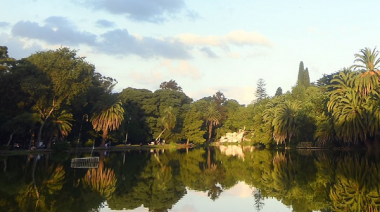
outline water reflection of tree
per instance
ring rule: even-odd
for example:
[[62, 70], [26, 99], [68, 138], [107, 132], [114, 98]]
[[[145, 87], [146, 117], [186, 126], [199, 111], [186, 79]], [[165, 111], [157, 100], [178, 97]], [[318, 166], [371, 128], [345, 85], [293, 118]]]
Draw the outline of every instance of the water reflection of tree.
[[88, 170], [82, 181], [85, 188], [90, 188], [92, 191], [97, 192], [102, 196], [106, 198], [107, 199], [111, 197], [116, 188], [116, 184], [117, 178], [116, 180], [114, 172], [111, 168], [97, 169], [93, 168]]
[[335, 178], [335, 183], [330, 190], [330, 196], [332, 203], [332, 209], [335, 211], [380, 211], [380, 195], [379, 191], [380, 187], [380, 177], [379, 164], [377, 163], [369, 162], [367, 158], [351, 157], [345, 157], [344, 159], [338, 162]]
[[263, 200], [264, 199], [261, 193], [261, 190], [260, 189], [256, 189], [253, 193], [255, 201], [254, 204], [255, 209], [259, 212], [260, 211], [264, 208], [263, 207], [265, 204]]
[[130, 179], [135, 183], [129, 184], [127, 190], [115, 192], [118, 196], [113, 196], [110, 200], [111, 209], [133, 209], [141, 206], [142, 205], [152, 211], [166, 211], [171, 208], [181, 198], [185, 195], [186, 191], [185, 186], [181, 180], [180, 174], [179, 159], [180, 157], [177, 152], [169, 152], [161, 153], [158, 151], [153, 151], [144, 163], [145, 163], [141, 170], [136, 170], [129, 179]]
[[105, 160], [104, 156], [104, 152], [100, 152], [100, 156], [99, 167], [97, 168], [88, 169], [87, 174], [83, 177], [82, 181], [84, 186], [84, 188], [89, 188], [93, 191], [98, 193], [105, 198], [108, 199], [111, 197], [116, 188], [116, 183], [117, 181], [114, 170], [111, 168], [105, 168], [104, 161]]
[[206, 164], [203, 164], [200, 175], [199, 174], [199, 179], [196, 190], [207, 191], [209, 196], [211, 200], [215, 201], [220, 195], [223, 191], [221, 184], [223, 180], [225, 175], [225, 171], [223, 167], [215, 162], [213, 162], [212, 157], [211, 149], [209, 147], [207, 150], [207, 159]]
[[[52, 165], [46, 167], [41, 165], [37, 167], [37, 156], [34, 156], [33, 160], [32, 171], [32, 178], [31, 182], [26, 185], [20, 192], [16, 199], [20, 211], [56, 211], [56, 200], [55, 198], [58, 192], [62, 189], [64, 181], [65, 173], [63, 166], [60, 165], [55, 167]], [[36, 169], [41, 169], [43, 170], [38, 170], [38, 174], [36, 174]]]

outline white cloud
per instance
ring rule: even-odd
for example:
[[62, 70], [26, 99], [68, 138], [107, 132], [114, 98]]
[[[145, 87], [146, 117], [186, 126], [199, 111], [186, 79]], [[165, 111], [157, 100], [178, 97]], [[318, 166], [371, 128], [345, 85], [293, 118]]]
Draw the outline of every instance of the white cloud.
[[205, 54], [208, 58], [218, 58], [218, 54], [217, 56], [209, 47], [203, 47], [199, 49], [199, 50]]
[[201, 76], [199, 69], [191, 65], [186, 61], [182, 60], [178, 62], [170, 60], [166, 60], [161, 63], [161, 66], [165, 68], [169, 71], [171, 75], [175, 76], [186, 77], [190, 77], [191, 79], [198, 80], [202, 77]]
[[147, 72], [139, 72], [134, 70], [130, 72], [129, 77], [131, 77], [135, 83], [141, 84], [145, 86], [147, 86], [147, 88], [152, 87], [152, 85], [156, 85], [158, 86], [162, 81], [163, 83], [164, 78], [163, 74], [159, 71], [151, 69]]
[[270, 41], [264, 36], [257, 32], [247, 32], [243, 30], [238, 30], [230, 32], [227, 36], [226, 34], [225, 39], [228, 41], [226, 42], [232, 43], [236, 45], [260, 45], [270, 47], [274, 46], [273, 45], [271, 41]]
[[204, 36], [193, 34], [188, 33], [184, 34], [181, 34], [177, 36], [180, 41], [186, 44], [192, 45], [211, 46], [225, 47], [230, 45], [247, 46], [261, 46], [272, 47], [273, 43], [268, 39], [264, 36], [257, 32], [249, 32], [242, 30], [236, 30], [230, 32], [226, 35], [217, 36], [215, 35]]

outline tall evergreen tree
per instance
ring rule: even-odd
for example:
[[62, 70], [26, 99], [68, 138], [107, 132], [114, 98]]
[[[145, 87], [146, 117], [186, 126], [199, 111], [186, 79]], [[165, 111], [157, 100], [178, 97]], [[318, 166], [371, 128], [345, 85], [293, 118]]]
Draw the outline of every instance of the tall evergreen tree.
[[310, 80], [308, 68], [307, 68], [304, 70], [303, 83], [306, 88], [310, 86]]
[[278, 87], [276, 91], [275, 96], [279, 96], [283, 94], [282, 88], [280, 87]]
[[299, 65], [298, 77], [297, 81], [297, 85], [302, 85], [302, 83], [304, 79], [304, 72], [305, 68], [304, 70], [304, 64], [302, 60]]
[[264, 80], [265, 79], [260, 78], [257, 82], [257, 86], [255, 94], [256, 98], [256, 102], [258, 102], [262, 100], [267, 98], [268, 96], [266, 92], [266, 87], [265, 89], [266, 84]]
[[297, 86], [304, 86], [306, 88], [310, 86], [310, 79], [308, 69], [307, 67], [305, 70], [303, 61], [301, 61], [299, 67], [298, 77], [297, 82]]

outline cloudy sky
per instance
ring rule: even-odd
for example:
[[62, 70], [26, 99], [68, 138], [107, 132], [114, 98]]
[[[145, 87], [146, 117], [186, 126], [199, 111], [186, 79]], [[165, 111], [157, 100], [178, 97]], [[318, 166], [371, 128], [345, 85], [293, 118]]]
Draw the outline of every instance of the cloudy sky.
[[229, 99], [235, 99], [242, 104], [248, 104], [255, 98], [254, 94], [257, 81], [262, 77], [265, 81], [268, 95], [273, 96], [278, 87], [282, 87], [284, 92], [290, 90], [296, 81], [300, 60], [309, 68], [311, 81], [315, 81], [321, 77], [353, 64], [355, 54], [365, 47], [376, 48], [380, 38], [380, 27], [377, 26], [380, 19], [380, 1], [326, 0], [287, 0], [253, 0], [217, 1], [195, 0], [17, 0], [8, 2], [0, 7], [0, 45], [8, 46], [10, 56], [17, 59], [28, 56], [34, 52], [54, 49], [65, 46], [78, 50], [78, 55], [87, 57], [87, 61], [95, 65], [99, 73], [114, 78], [119, 82], [114, 90], [119, 91], [126, 87], [145, 88], [153, 91], [159, 88], [161, 82], [173, 79], [183, 88], [184, 92], [195, 100], [212, 95], [219, 90]]

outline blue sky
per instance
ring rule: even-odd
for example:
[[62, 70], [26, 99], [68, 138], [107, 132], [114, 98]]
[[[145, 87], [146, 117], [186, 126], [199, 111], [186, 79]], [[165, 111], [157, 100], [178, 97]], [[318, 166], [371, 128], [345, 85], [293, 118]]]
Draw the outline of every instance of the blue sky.
[[195, 100], [207, 96], [211, 96], [219, 90], [229, 99], [235, 99], [242, 104], [248, 104], [255, 98], [254, 94], [257, 81], [262, 77], [265, 81], [268, 95], [273, 96], [278, 87], [282, 87], [284, 92], [290, 90], [296, 82], [300, 60], [309, 68], [311, 81], [315, 81], [321, 77], [353, 64], [355, 54], [365, 47], [376, 48], [380, 35], [380, 28], [376, 26], [380, 18], [380, 2], [365, 0], [361, 1], [341, 0], [332, 1], [322, 0], [305, 1], [295, 0], [284, 1], [278, 0], [246, 0], [224, 1], [176, 0], [19, 0], [9, 1], [0, 8], [0, 45], [8, 46], [10, 56], [18, 59], [39, 51], [54, 49], [65, 46], [78, 50], [78, 55], [87, 57], [87, 61], [95, 65], [97, 71], [106, 76], [114, 78], [119, 82], [114, 90], [119, 91], [126, 87], [145, 88], [153, 91], [159, 88], [161, 82], [173, 79], [183, 88], [184, 92]]

